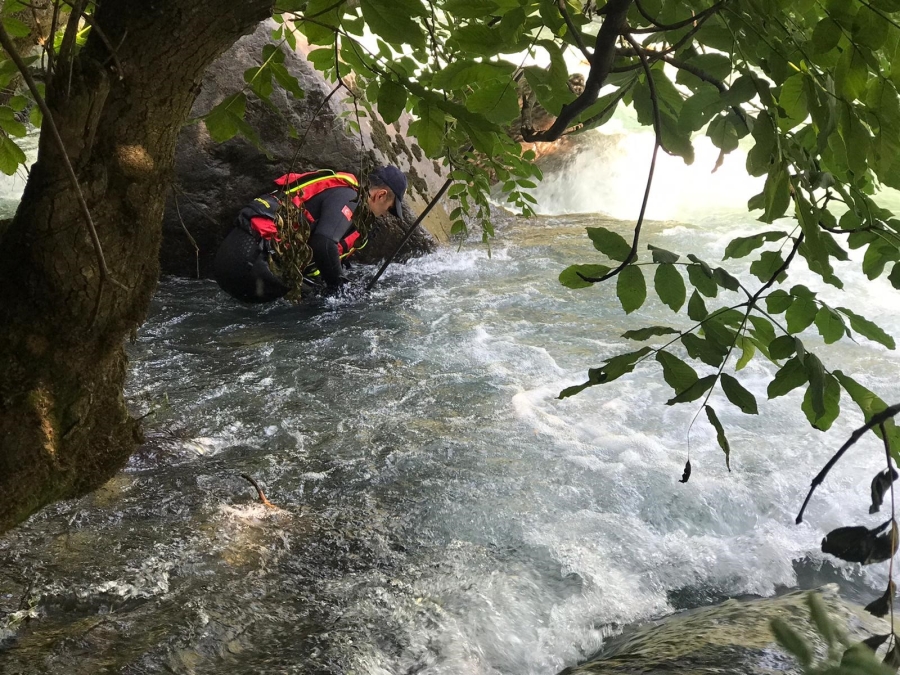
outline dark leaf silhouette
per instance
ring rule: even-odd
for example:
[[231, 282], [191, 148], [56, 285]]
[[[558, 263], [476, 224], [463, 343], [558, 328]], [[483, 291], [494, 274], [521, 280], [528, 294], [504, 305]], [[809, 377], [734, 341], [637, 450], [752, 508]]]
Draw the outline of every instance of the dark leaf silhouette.
[[877, 617], [884, 617], [889, 613], [896, 590], [896, 587], [893, 581], [890, 581], [887, 589], [883, 595], [866, 606], [865, 610]]
[[896, 523], [891, 519], [871, 530], [863, 526], [854, 526], [838, 528], [828, 533], [822, 542], [821, 547], [822, 551], [849, 562], [857, 562], [865, 565], [887, 560], [896, 552], [898, 535]]
[[[852, 645], [844, 651], [841, 661], [841, 667], [850, 670], [850, 672], [858, 672], [854, 667], [864, 666], [865, 669], [867, 664], [870, 664], [875, 652], [891, 637], [891, 633], [874, 635], [861, 642], [856, 643]], [[871, 652], [871, 657], [866, 653]], [[861, 672], [868, 672], [866, 669]]]
[[897, 479], [898, 475], [896, 469], [890, 468], [890, 474], [887, 468], [875, 475], [871, 483], [871, 495], [872, 503], [869, 510], [870, 514], [878, 512], [884, 500], [884, 496], [890, 488], [892, 482]]
[[896, 670], [900, 665], [900, 643], [898, 643], [897, 636], [894, 634], [893, 645], [887, 652], [883, 661], [884, 664]]
[[875, 635], [861, 642], [868, 647], [874, 652], [889, 638], [891, 634], [887, 633], [889, 634]]
[[683, 483], [687, 483], [690, 477], [691, 473], [691, 464], [689, 459], [685, 465], [683, 474], [681, 479], [679, 482]]

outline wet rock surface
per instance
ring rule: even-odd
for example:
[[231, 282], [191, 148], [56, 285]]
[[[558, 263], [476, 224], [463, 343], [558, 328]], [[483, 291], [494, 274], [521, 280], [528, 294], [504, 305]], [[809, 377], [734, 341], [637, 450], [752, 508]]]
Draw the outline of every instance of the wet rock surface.
[[[685, 675], [769, 675], [775, 673], [802, 673], [799, 664], [776, 643], [769, 627], [771, 619], [781, 618], [813, 644], [820, 657], [826, 653], [826, 646], [814, 629], [804, 591], [795, 591], [781, 596], [743, 601], [730, 599], [718, 605], [679, 613], [625, 633], [611, 640], [601, 653], [586, 663], [563, 670], [559, 675], [613, 675], [639, 673], [677, 673]], [[833, 620], [846, 634], [851, 642], [858, 642], [873, 635], [890, 632], [889, 623], [868, 614], [859, 606], [843, 600], [838, 594], [836, 585], [825, 585], [819, 592]]]
[[[300, 43], [295, 53], [285, 46], [284, 66], [299, 82], [306, 96], [299, 100], [276, 84], [269, 106], [248, 94], [245, 119], [259, 137], [260, 148], [240, 136], [223, 143], [212, 141], [203, 122], [189, 123], [180, 134], [175, 163], [175, 185], [169, 198], [164, 219], [161, 264], [164, 273], [190, 277], [209, 277], [216, 249], [232, 227], [238, 210], [249, 200], [274, 188], [273, 179], [290, 169], [297, 171], [327, 168], [359, 174], [361, 165], [394, 163], [410, 178], [406, 201], [414, 213], [421, 212], [445, 180], [441, 166], [428, 159], [407, 136], [408, 119], [386, 126], [377, 118], [360, 117], [361, 133], [349, 132], [346, 121], [355, 118], [354, 107], [345, 88], [328, 98], [336, 84], [325, 81], [304, 56], [310, 48]], [[245, 88], [244, 72], [260, 65], [263, 46], [271, 43], [272, 22], [263, 22], [254, 34], [243, 37], [207, 71], [191, 115], [196, 118], [205, 114], [226, 97]], [[445, 239], [451, 225], [440, 204], [424, 222], [431, 235], [419, 228], [404, 248], [403, 258], [431, 252], [436, 238]], [[372, 239], [365, 253], [355, 258], [361, 262], [375, 262], [394, 249], [405, 226], [389, 215], [372, 229]], [[291, 137], [292, 127], [301, 137]]]

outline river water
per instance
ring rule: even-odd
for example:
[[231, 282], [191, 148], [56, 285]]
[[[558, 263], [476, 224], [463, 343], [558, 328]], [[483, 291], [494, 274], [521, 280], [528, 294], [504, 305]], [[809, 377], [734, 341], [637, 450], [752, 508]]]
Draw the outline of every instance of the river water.
[[[3, 673], [354, 673], [380, 675], [550, 675], [589, 656], [626, 625], [731, 596], [774, 592], [837, 580], [850, 598], [870, 598], [884, 591], [887, 569], [836, 564], [817, 551], [824, 532], [841, 525], [880, 522], [868, 513], [869, 482], [884, 460], [875, 439], [860, 441], [817, 492], [803, 525], [792, 524], [812, 477], [862, 419], [846, 395], [841, 406], [849, 413], [827, 434], [810, 429], [799, 407], [800, 391], [767, 403], [764, 388], [773, 366], [753, 361], [740, 376], [760, 402], [760, 416], [744, 416], [716, 393], [712, 399], [733, 445], [730, 474], [705, 419], [690, 431], [693, 478], [679, 484], [695, 405], [663, 406], [671, 393], [651, 363], [614, 383], [559, 401], [559, 390], [584, 380], [586, 369], [631, 348], [619, 337], [624, 330], [668, 320], [668, 311], [654, 298], [627, 320], [610, 287], [568, 291], [556, 279], [567, 264], [599, 260], [583, 229], [598, 224], [628, 234], [627, 210], [636, 211], [643, 185], [644, 142], [597, 137], [596, 145], [569, 158], [537, 192], [545, 215], [529, 220], [501, 217], [490, 251], [475, 240], [390, 269], [373, 293], [297, 306], [246, 307], [229, 300], [212, 282], [164, 279], [130, 354], [129, 402], [145, 420], [147, 442], [110, 484], [83, 499], [52, 505], [0, 540], [0, 617], [0, 666]], [[740, 208], [752, 189], [736, 161], [711, 178], [705, 168], [666, 163], [644, 241], [715, 261], [732, 236], [749, 233], [754, 223]], [[811, 332], [803, 338], [829, 368], [843, 368], [891, 403], [900, 400], [897, 355], [867, 341], [826, 346]], [[848, 289], [833, 296], [900, 336], [896, 294], [883, 279], [869, 283], [847, 266]], [[263, 507], [241, 473], [255, 477], [277, 509]]]

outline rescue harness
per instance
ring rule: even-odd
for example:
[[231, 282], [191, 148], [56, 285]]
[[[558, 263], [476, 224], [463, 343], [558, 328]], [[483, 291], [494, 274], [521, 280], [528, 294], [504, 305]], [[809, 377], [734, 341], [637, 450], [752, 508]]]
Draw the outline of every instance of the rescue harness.
[[[289, 248], [289, 242], [302, 226], [298, 216], [302, 216], [310, 227], [314, 226], [316, 220], [305, 207], [306, 201], [325, 190], [337, 187], [349, 187], [359, 192], [359, 181], [353, 174], [325, 169], [316, 171], [285, 174], [274, 181], [280, 189], [254, 199], [239, 212], [238, 221], [242, 227], [270, 244], [270, 252], [282, 245]], [[339, 256], [342, 261], [366, 245], [368, 239], [354, 226], [348, 234], [337, 243]], [[303, 277], [317, 277], [321, 272], [310, 262], [303, 267]]]

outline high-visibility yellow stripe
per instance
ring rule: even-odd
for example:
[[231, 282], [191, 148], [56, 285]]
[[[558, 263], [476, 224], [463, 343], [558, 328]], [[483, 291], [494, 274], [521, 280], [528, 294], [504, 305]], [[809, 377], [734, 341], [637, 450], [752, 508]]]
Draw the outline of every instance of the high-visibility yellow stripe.
[[342, 173], [333, 173], [333, 174], [309, 180], [286, 191], [286, 194], [292, 194], [318, 182], [335, 178], [339, 178], [356, 188], [360, 187], [358, 181], [352, 174]]

